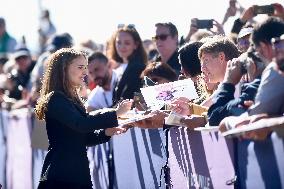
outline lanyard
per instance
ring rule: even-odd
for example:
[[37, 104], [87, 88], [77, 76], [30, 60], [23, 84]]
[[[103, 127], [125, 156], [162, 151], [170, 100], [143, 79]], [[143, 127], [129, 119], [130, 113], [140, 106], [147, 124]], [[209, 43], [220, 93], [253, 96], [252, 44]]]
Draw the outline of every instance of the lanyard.
[[108, 101], [106, 95], [104, 91], [103, 93], [104, 99], [106, 104], [108, 108], [111, 107], [111, 106]]

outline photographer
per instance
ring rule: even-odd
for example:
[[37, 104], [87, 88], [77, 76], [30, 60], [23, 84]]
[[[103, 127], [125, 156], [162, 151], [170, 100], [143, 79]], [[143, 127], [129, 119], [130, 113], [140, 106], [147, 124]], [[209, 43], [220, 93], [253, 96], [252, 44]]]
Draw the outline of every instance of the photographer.
[[[244, 101], [253, 101], [257, 92], [260, 82], [260, 76], [265, 67], [265, 64], [257, 54], [253, 48], [250, 48], [248, 52], [243, 54], [238, 58], [232, 60], [228, 62], [225, 75], [224, 80], [216, 96], [214, 103], [210, 107], [208, 111], [208, 119], [210, 125], [219, 125], [222, 119], [228, 116], [235, 115], [237, 116], [246, 111], [247, 108]], [[235, 85], [239, 83], [241, 79], [244, 74], [247, 74], [248, 82], [250, 83], [246, 83], [241, 86], [241, 94], [238, 98], [234, 98], [235, 89]]]
[[284, 85], [283, 75], [279, 73], [279, 70], [275, 62], [271, 62], [274, 56], [271, 40], [272, 38], [279, 37], [284, 33], [284, 23], [280, 18], [271, 17], [266, 20], [258, 25], [257, 25], [252, 34], [252, 40], [256, 50], [262, 58], [267, 66], [266, 67], [261, 76], [261, 81], [254, 101], [254, 105], [251, 106], [246, 113], [242, 114], [241, 117], [233, 117], [233, 116], [225, 118], [220, 124], [220, 130], [223, 131], [227, 130], [229, 128], [237, 126], [235, 125], [241, 126], [246, 124], [250, 122], [251, 116], [254, 115], [265, 113], [271, 116], [278, 116], [283, 115], [282, 107], [284, 91], [280, 86]]
[[270, 16], [278, 17], [282, 19], [284, 19], [284, 9], [282, 5], [278, 3], [274, 3], [274, 4], [262, 6], [259, 6], [255, 5], [251, 6], [245, 10], [243, 12], [240, 17], [235, 20], [231, 30], [231, 34], [230, 35], [233, 40], [235, 40], [242, 28], [243, 27], [248, 23], [246, 22], [253, 22], [253, 18], [257, 16], [259, 14], [266, 14]]
[[[249, 124], [252, 127], [262, 128], [258, 129], [252, 131], [246, 132], [242, 137], [247, 139], [262, 140], [266, 139], [269, 134], [273, 131], [276, 131], [279, 136], [284, 136], [283, 122], [284, 104], [282, 99], [283, 93], [277, 96], [280, 97], [277, 101], [279, 108], [273, 107], [279, 111], [277, 117], [271, 116], [271, 111], [269, 112], [270, 116], [266, 113], [261, 113], [254, 115], [248, 117], [235, 125], [235, 127], [238, 127]], [[272, 67], [275, 72], [274, 81], [274, 87], [278, 87], [281, 81], [283, 85], [284, 77], [284, 71], [283, 67], [284, 63], [284, 35], [281, 35], [281, 38], [272, 38], [272, 43], [275, 61], [275, 63], [271, 63], [269, 67]], [[225, 122], [223, 120], [222, 129], [225, 129]], [[272, 91], [262, 91], [269, 93]]]

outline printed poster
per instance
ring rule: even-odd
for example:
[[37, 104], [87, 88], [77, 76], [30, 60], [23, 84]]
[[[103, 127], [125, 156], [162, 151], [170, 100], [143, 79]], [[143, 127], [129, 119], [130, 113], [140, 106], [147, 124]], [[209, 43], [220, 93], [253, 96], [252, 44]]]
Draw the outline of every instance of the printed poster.
[[141, 88], [141, 92], [143, 96], [148, 108], [155, 110], [159, 109], [168, 103], [175, 98], [180, 97], [185, 97], [189, 99], [194, 99], [198, 98], [198, 97], [193, 81], [190, 79], [184, 79], [186, 80], [181, 80], [158, 85]]

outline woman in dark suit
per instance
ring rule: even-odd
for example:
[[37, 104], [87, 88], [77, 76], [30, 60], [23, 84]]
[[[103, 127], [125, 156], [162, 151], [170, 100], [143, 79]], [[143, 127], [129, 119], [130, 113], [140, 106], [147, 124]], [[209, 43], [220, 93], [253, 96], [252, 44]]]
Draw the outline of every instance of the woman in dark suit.
[[49, 150], [46, 156], [42, 170], [39, 188], [88, 188], [92, 188], [88, 159], [87, 160], [86, 146], [91, 146], [109, 141], [111, 135], [122, 133], [127, 129], [118, 127], [117, 117], [130, 110], [132, 101], [126, 100], [120, 103], [115, 110], [94, 115], [87, 114], [81, 99], [78, 94], [78, 89], [84, 84], [84, 80], [87, 74], [87, 60], [83, 53], [70, 48], [64, 48], [51, 55], [48, 61], [48, 67], [45, 72], [40, 96], [35, 109], [36, 115], [38, 119], [46, 121], [46, 126], [49, 142]]
[[114, 70], [118, 76], [118, 81], [113, 95], [114, 105], [121, 99], [133, 99], [134, 95], [134, 92], [139, 92], [141, 87], [142, 87], [141, 82], [140, 76], [145, 67], [147, 63], [147, 55], [142, 43], [142, 41], [139, 34], [133, 25], [120, 25], [113, 35], [109, 43], [110, 47], [108, 52], [109, 58], [115, 61], [116, 65]]

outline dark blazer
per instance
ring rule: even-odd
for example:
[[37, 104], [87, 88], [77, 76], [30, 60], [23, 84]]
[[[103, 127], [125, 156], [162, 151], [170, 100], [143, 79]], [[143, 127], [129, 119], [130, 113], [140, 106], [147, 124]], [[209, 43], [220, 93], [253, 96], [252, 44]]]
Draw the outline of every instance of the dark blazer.
[[134, 96], [134, 92], [139, 92], [141, 87], [142, 87], [142, 84], [140, 76], [143, 70], [145, 69], [146, 65], [141, 61], [134, 58], [133, 59], [129, 61], [128, 65], [121, 78], [119, 82], [118, 82], [114, 91], [113, 98], [114, 105], [121, 99], [133, 99]]
[[68, 183], [74, 183], [74, 185], [85, 186], [92, 186], [88, 161], [87, 157], [86, 146], [90, 146], [106, 142], [111, 138], [104, 134], [104, 129], [114, 127], [118, 125], [116, 111], [99, 114], [92, 116], [86, 113], [85, 109], [67, 98], [62, 92], [55, 92], [51, 97], [47, 105], [46, 120], [46, 126], [49, 143], [49, 150], [46, 156], [43, 167], [40, 181], [56, 181]]
[[214, 102], [210, 107], [208, 111], [208, 117], [209, 123], [212, 127], [213, 126], [219, 125], [222, 120], [226, 117], [231, 116], [238, 116], [247, 110], [244, 105], [244, 101], [250, 100], [254, 101], [260, 82], [260, 78], [256, 78], [256, 79], [249, 83], [243, 84], [241, 88], [241, 93], [240, 97], [236, 98], [234, 98], [235, 87], [233, 84], [227, 83], [223, 83], [220, 88], [215, 99], [214, 98]]
[[[179, 63], [178, 54], [179, 56], [178, 52], [178, 48], [171, 56], [167, 62], [168, 65], [173, 69], [174, 69], [177, 75], [180, 75], [181, 68], [181, 64]], [[161, 61], [161, 57], [160, 55], [154, 60], [157, 61]]]

